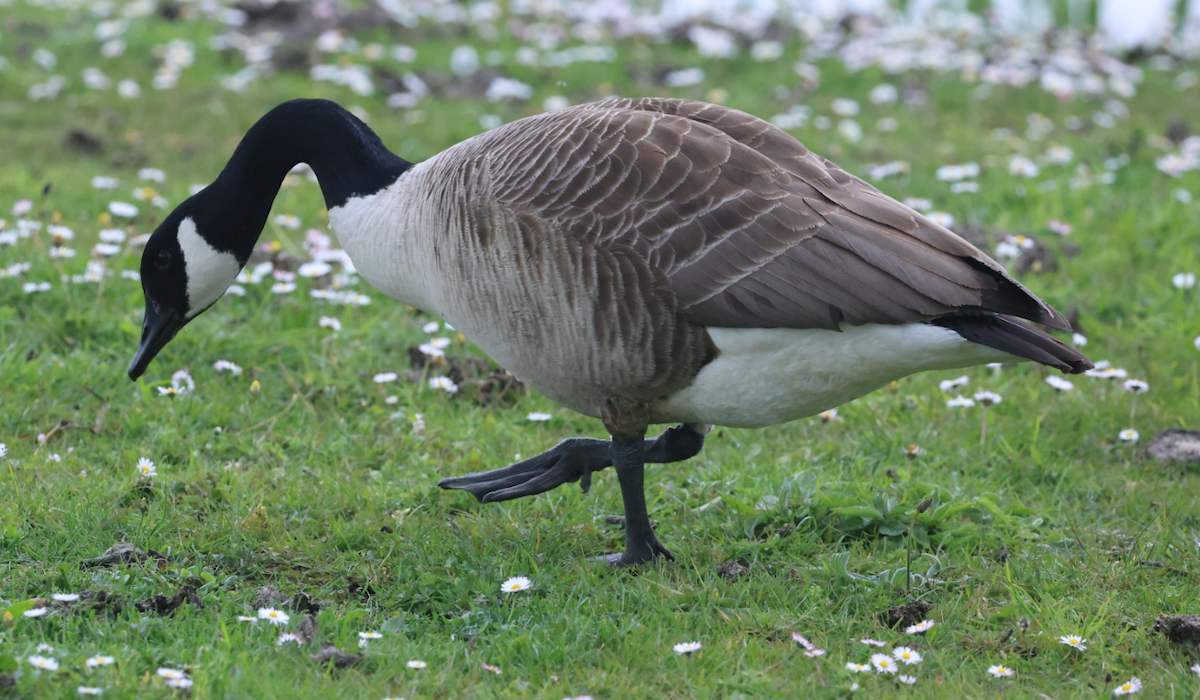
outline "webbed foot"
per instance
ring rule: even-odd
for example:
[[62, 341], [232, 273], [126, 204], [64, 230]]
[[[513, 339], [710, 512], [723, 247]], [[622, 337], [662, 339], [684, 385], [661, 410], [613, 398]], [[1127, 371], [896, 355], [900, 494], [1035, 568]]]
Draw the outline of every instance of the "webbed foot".
[[591, 438], [571, 438], [546, 451], [528, 459], [494, 470], [473, 473], [460, 477], [443, 479], [439, 483], [440, 488], [467, 490], [482, 503], [503, 501], [546, 492], [564, 483], [579, 481], [585, 494], [590, 488], [592, 472], [602, 470], [610, 466], [609, 441]]

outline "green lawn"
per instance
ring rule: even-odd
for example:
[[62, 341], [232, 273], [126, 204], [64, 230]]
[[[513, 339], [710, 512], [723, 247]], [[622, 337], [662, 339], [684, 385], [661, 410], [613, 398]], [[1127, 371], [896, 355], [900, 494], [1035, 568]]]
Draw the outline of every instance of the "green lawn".
[[[819, 88], [791, 92], [800, 45], [790, 39], [779, 61], [705, 60], [683, 43], [617, 42], [618, 60], [539, 69], [517, 63], [517, 39], [489, 40], [449, 29], [364, 29], [358, 41], [413, 45], [420, 58], [409, 68], [384, 57], [377, 66], [447, 76], [450, 51], [463, 41], [501, 52], [498, 71], [535, 87], [529, 102], [489, 103], [483, 96], [433, 93], [412, 110], [389, 110], [383, 90], [367, 96], [285, 69], [237, 94], [218, 85], [242, 60], [207, 48], [219, 27], [208, 20], [131, 19], [123, 56], [102, 59], [91, 13], [13, 4], [0, 31], [0, 230], [18, 231], [18, 218], [41, 223], [40, 231], [0, 249], [0, 269], [31, 265], [0, 280], [0, 489], [0, 622], [0, 672], [15, 673], [17, 697], [76, 697], [79, 686], [104, 688], [104, 697], [173, 697], [156, 668], [186, 669], [194, 698], [652, 698], [845, 697], [855, 681], [864, 697], [981, 698], [1103, 697], [1135, 675], [1149, 698], [1200, 698], [1196, 645], [1172, 643], [1153, 629], [1161, 614], [1200, 613], [1200, 480], [1194, 467], [1145, 459], [1139, 447], [1164, 428], [1196, 428], [1200, 407], [1200, 289], [1176, 289], [1173, 274], [1200, 271], [1200, 173], [1171, 178], [1155, 168], [1172, 116], [1200, 129], [1200, 88], [1177, 89], [1178, 70], [1151, 70], [1113, 128], [1091, 126], [1103, 100], [1059, 101], [1037, 87], [996, 87], [986, 96], [955, 73], [848, 71], [835, 60], [822, 60]], [[411, 381], [408, 348], [427, 341], [428, 316], [356, 284], [372, 303], [354, 308], [308, 298], [314, 281], [299, 277], [291, 294], [272, 294], [270, 277], [222, 300], [171, 343], [138, 384], [125, 377], [142, 323], [141, 285], [119, 274], [138, 267], [140, 248], [122, 243], [101, 282], [61, 282], [82, 273], [102, 228], [147, 234], [171, 210], [133, 199], [132, 189], [150, 186], [173, 206], [217, 174], [243, 132], [267, 109], [286, 98], [325, 97], [361, 109], [394, 152], [417, 161], [480, 131], [485, 114], [507, 121], [538, 112], [549, 95], [580, 103], [609, 93], [716, 99], [767, 118], [804, 103], [834, 125], [793, 130], [807, 146], [865, 177], [867, 165], [905, 160], [908, 172], [875, 183], [892, 197], [922, 197], [958, 221], [1033, 236], [1053, 258], [1020, 276], [1033, 291], [1078, 320], [1090, 353], [1150, 385], [1135, 401], [1119, 379], [1073, 378], [1074, 390], [1058, 393], [1034, 366], [971, 369], [967, 386], [944, 393], [938, 383], [961, 373], [919, 374], [841, 408], [833, 420], [810, 419], [762, 430], [717, 429], [698, 458], [648, 470], [650, 511], [675, 563], [636, 571], [610, 571], [592, 558], [621, 549], [620, 494], [611, 470], [598, 475], [589, 495], [570, 485], [528, 500], [480, 506], [467, 493], [439, 491], [437, 479], [500, 466], [576, 435], [604, 436], [603, 427], [533, 394], [497, 394], [477, 385], [479, 350], [450, 330], [447, 356], [468, 370], [456, 396], [428, 388], [438, 366]], [[300, 217], [298, 230], [269, 222], [261, 240], [300, 260], [306, 229], [327, 225], [318, 186], [298, 176], [280, 192], [273, 213]], [[317, 604], [315, 644], [275, 643], [305, 617], [293, 608], [286, 626], [238, 620], [301, 592]], [[914, 686], [844, 667], [903, 643], [923, 654]], [[173, 39], [194, 41], [195, 59], [172, 90], [153, 89], [154, 47]], [[885, 610], [912, 599], [931, 602], [934, 627], [921, 637], [884, 624]], [[99, 590], [119, 599], [122, 610], [82, 611], [79, 604], [26, 618], [52, 594]], [[357, 654], [360, 632], [382, 632], [358, 662], [343, 670], [310, 659], [323, 641]], [[137, 99], [85, 88], [79, 74], [88, 65], [141, 84]], [[938, 166], [981, 163], [978, 193], [954, 193], [934, 176]], [[80, 568], [119, 541], [160, 552], [166, 559]], [[164, 615], [134, 605], [191, 584], [202, 602]], [[867, 93], [880, 82], [929, 93], [925, 104], [872, 105]], [[857, 99], [864, 136], [855, 144], [838, 133], [835, 98]], [[659, 68], [705, 67], [704, 83], [670, 90], [654, 81]], [[1004, 396], [984, 417], [982, 408], [948, 408], [947, 399], [987, 389]], [[27, 91], [56, 73], [69, 79], [57, 99], [32, 101]], [[54, 225], [72, 229], [74, 258], [50, 258]], [[180, 368], [191, 372], [195, 390], [174, 398], [158, 395]], [[1042, 163], [1037, 178], [1009, 174], [1014, 154]], [[137, 203], [139, 215], [114, 222], [106, 212], [111, 200]], [[1108, 184], [1070, 185], [1107, 172], [1104, 161], [1128, 155]], [[1073, 149], [1067, 165], [1042, 162], [1052, 144]], [[1032, 112], [1053, 122], [1048, 135], [1027, 133]], [[531, 589], [504, 594], [501, 582], [528, 576]], [[738, 559], [749, 571], [726, 579], [717, 566]], [[806, 659], [792, 631], [827, 651]], [[38, 47], [55, 53], [53, 71], [33, 63]], [[1067, 633], [1087, 637], [1086, 652], [1058, 642]], [[139, 180], [142, 166], [163, 170], [164, 183]], [[56, 659], [58, 671], [36, 670], [31, 655]], [[158, 476], [139, 478], [138, 458], [153, 460]], [[213, 370], [218, 359], [245, 367], [240, 376]], [[115, 191], [92, 188], [96, 176], [118, 178]], [[672, 652], [681, 641], [704, 645], [691, 656]], [[100, 653], [114, 663], [89, 669], [83, 660]], [[1012, 667], [1015, 677], [993, 679], [991, 665]], [[1050, 232], [1052, 219], [1072, 225], [1069, 237]], [[318, 325], [322, 315], [340, 319], [339, 333]], [[1129, 427], [1142, 434], [1137, 444], [1117, 439]], [[29, 214], [9, 214], [18, 200], [31, 200]], [[397, 372], [399, 381], [377, 385], [373, 376]]]

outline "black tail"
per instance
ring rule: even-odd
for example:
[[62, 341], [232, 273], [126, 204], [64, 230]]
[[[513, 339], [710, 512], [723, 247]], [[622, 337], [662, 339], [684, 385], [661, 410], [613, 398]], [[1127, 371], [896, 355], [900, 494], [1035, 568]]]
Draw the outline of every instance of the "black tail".
[[966, 340], [990, 347], [1049, 366], [1070, 374], [1078, 374], [1092, 368], [1094, 363], [1076, 349], [1040, 331], [998, 314], [986, 313], [955, 314], [933, 319], [929, 323], [955, 331]]

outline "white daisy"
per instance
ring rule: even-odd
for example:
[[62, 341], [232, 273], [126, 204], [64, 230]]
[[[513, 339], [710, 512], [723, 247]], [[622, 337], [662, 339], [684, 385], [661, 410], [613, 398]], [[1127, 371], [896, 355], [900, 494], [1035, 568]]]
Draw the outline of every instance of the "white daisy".
[[834, 408], [822, 412], [818, 414], [818, 418], [824, 422], [828, 422], [836, 418], [838, 414], [838, 410]]
[[870, 646], [883, 647], [887, 643], [880, 641], [869, 638], [865, 638], [859, 640], [862, 644]]
[[439, 389], [451, 394], [457, 393], [459, 387], [450, 378], [442, 376], [429, 379], [429, 387], [432, 389]]
[[684, 655], [694, 653], [702, 648], [702, 644], [699, 642], [685, 642], [676, 644], [673, 647], [674, 652], [679, 655]]
[[967, 385], [970, 381], [968, 375], [964, 375], [953, 379], [944, 380], [939, 383], [939, 389], [944, 392], [947, 392], [955, 388]]
[[421, 660], [410, 660], [406, 663], [406, 667], [412, 669], [423, 669], [427, 667], [427, 663]]
[[280, 610], [272, 608], [258, 608], [258, 618], [265, 620], [277, 625], [286, 624], [290, 618], [288, 614]]
[[38, 607], [40, 608], [35, 608], [24, 611], [23, 616], [29, 618], [35, 618], [40, 617], [46, 615], [49, 611], [49, 609], [45, 607]]
[[181, 671], [164, 667], [159, 667], [155, 674], [169, 680], [185, 679], [185, 673]]
[[72, 602], [79, 599], [79, 594], [67, 593], [55, 593], [51, 596], [55, 601], [66, 602]]
[[1113, 690], [1113, 695], [1125, 695], [1139, 692], [1142, 688], [1142, 684], [1139, 678], [1133, 677], [1128, 681]]
[[1143, 393], [1149, 390], [1149, 384], [1144, 381], [1133, 379], [1128, 379], [1123, 384], [1124, 389], [1135, 394]]
[[85, 665], [90, 668], [110, 665], [115, 662], [115, 658], [110, 656], [97, 655], [89, 658], [85, 661]]
[[1190, 273], [1177, 273], [1172, 278], [1172, 285], [1178, 289], [1190, 289], [1194, 287], [1196, 283], [1196, 274], [1188, 272]]
[[193, 680], [186, 678], [178, 678], [174, 679], [168, 679], [165, 684], [169, 687], [181, 689], [185, 689], [190, 688], [193, 684]]
[[936, 622], [931, 620], [925, 620], [921, 622], [910, 626], [905, 629], [906, 634], [914, 635], [915, 634], [922, 634], [926, 632], [934, 626], [935, 626]]
[[845, 666], [846, 669], [856, 673], [867, 672], [871, 670], [870, 665], [866, 664], [860, 664], [851, 662], [847, 662]]
[[502, 673], [500, 668], [492, 665], [485, 662], [480, 664], [482, 669], [492, 672], [498, 675]]
[[521, 576], [506, 579], [501, 585], [501, 590], [507, 593], [517, 592], [525, 590], [531, 587], [531, 582], [529, 578]]
[[826, 654], [826, 650], [822, 649], [811, 649], [803, 652], [805, 657], [812, 658], [823, 656]]
[[336, 332], [342, 330], [342, 326], [339, 319], [333, 317], [321, 316], [319, 320], [319, 326], [321, 327], [328, 328]]
[[1135, 442], [1139, 440], [1140, 435], [1136, 429], [1125, 429], [1119, 432], [1118, 436], [1121, 441], [1128, 442]]
[[899, 681], [906, 684], [911, 685], [915, 684], [917, 679], [915, 676], [899, 675], [898, 678]]
[[553, 418], [552, 414], [546, 413], [536, 412], [532, 412], [526, 415], [526, 419], [530, 421], [539, 422], [547, 421]]
[[799, 633], [793, 632], [791, 635], [793, 640], [802, 647], [808, 650], [812, 650], [817, 647]]
[[915, 650], [905, 646], [893, 648], [892, 653], [893, 657], [898, 661], [907, 665], [915, 664], [922, 661], [922, 655]]
[[968, 407], [972, 407], [976, 405], [974, 399], [957, 396], [954, 398], [946, 401], [946, 406], [951, 408]]
[[1082, 651], [1087, 649], [1085, 644], [1087, 640], [1078, 635], [1064, 635], [1059, 638], [1060, 643], [1067, 645]]
[[979, 391], [974, 396], [975, 401], [984, 406], [989, 406], [997, 404], [1002, 401], [1001, 395], [990, 391]]
[[430, 321], [422, 326], [422, 332], [432, 335], [432, 334], [437, 332], [440, 328], [439, 322], [435, 321]]
[[398, 377], [397, 373], [393, 372], [387, 372], [374, 375], [373, 380], [376, 383], [382, 384], [396, 381]]
[[1058, 391], [1071, 391], [1074, 387], [1073, 383], [1056, 375], [1050, 375], [1045, 378], [1045, 382]]
[[245, 622], [255, 622], [258, 618], [251, 616], [245, 616], [239, 615], [237, 617], [238, 621]]
[[300, 644], [302, 641], [301, 637], [295, 633], [281, 633], [276, 640], [276, 646], [282, 646], [290, 642]]
[[1015, 675], [1015, 670], [1001, 665], [993, 665], [988, 668], [987, 672], [996, 678], [1005, 677], [1011, 677]]
[[95, 687], [81, 686], [77, 688], [77, 693], [81, 695], [90, 695], [95, 696], [103, 694], [103, 688]]
[[36, 668], [48, 671], [56, 671], [59, 667], [59, 662], [52, 658], [36, 655], [32, 655], [27, 658], [27, 662]]
[[362, 640], [367, 640], [367, 641], [380, 639], [384, 638], [382, 634], [378, 632], [359, 632], [358, 637]]
[[132, 218], [137, 216], [139, 212], [139, 208], [132, 204], [120, 201], [111, 201], [108, 206], [109, 212], [114, 216], [125, 218]]
[[156, 466], [154, 462], [146, 458], [142, 457], [138, 461], [135, 467], [142, 477], [153, 477], [157, 476]]
[[897, 662], [891, 657], [885, 654], [873, 654], [870, 659], [871, 665], [875, 668], [878, 673], [896, 673], [898, 666]]

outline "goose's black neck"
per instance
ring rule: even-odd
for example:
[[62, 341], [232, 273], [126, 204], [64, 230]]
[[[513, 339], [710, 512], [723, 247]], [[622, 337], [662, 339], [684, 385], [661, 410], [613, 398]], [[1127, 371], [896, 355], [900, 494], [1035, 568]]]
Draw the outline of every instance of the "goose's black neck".
[[335, 103], [327, 100], [303, 99], [283, 103], [264, 115], [246, 134], [217, 180], [202, 192], [208, 213], [238, 211], [237, 224], [227, 219], [200, 229], [218, 249], [233, 251], [244, 260], [260, 234], [283, 179], [297, 163], [307, 163], [316, 173], [328, 209], [344, 205], [350, 198], [377, 192], [393, 182], [413, 165], [389, 151], [374, 132], [362, 121]]

